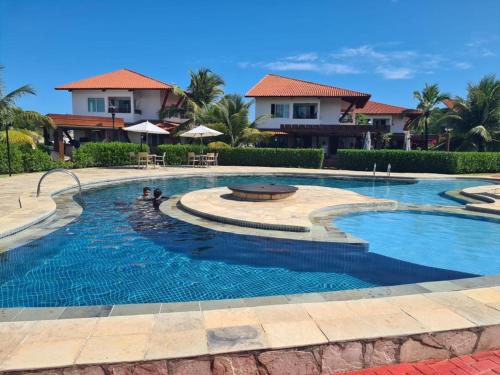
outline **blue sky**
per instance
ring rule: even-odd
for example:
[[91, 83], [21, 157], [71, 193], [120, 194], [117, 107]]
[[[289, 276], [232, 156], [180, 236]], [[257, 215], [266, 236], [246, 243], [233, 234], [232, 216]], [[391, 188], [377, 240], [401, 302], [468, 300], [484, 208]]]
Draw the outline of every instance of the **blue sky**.
[[467, 82], [476, 81], [488, 73], [500, 74], [500, 0], [375, 0], [339, 1], [335, 0], [237, 1], [169, 1], [87, 0], [83, 1], [35, 0], [0, 0], [0, 64], [5, 66], [4, 77], [9, 90], [26, 83], [33, 84], [39, 95], [27, 97], [19, 102], [22, 107], [46, 113], [71, 113], [70, 94], [52, 89], [58, 85], [126, 67], [161, 80], [185, 87], [188, 83], [188, 70], [206, 66], [223, 76], [226, 82], [226, 92], [244, 93], [264, 75], [270, 72], [371, 93], [372, 99], [396, 105], [413, 106], [412, 92], [427, 83], [439, 83], [442, 89], [454, 95], [464, 95]]

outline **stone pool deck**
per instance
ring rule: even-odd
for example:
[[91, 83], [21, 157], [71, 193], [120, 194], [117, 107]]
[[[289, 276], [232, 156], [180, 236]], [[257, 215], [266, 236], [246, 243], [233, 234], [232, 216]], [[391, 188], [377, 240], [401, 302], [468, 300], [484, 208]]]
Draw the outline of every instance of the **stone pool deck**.
[[231, 196], [231, 192], [227, 187], [196, 190], [185, 194], [181, 197], [179, 202], [182, 208], [195, 215], [220, 222], [246, 227], [294, 232], [307, 232], [311, 230], [312, 224], [311, 217], [314, 213], [327, 207], [332, 208], [348, 205], [352, 205], [369, 207], [396, 206], [398, 202], [389, 200], [373, 198], [347, 190], [317, 186], [300, 186], [294, 195], [285, 199], [261, 201], [247, 201], [235, 199]]
[[[60, 308], [21, 311], [8, 322], [0, 323], [0, 371], [7, 371], [84, 366], [160, 360], [167, 360], [172, 374], [211, 374], [212, 370], [222, 366], [225, 370], [214, 370], [213, 374], [238, 374], [230, 369], [235, 366], [245, 367], [248, 374], [257, 374], [257, 367], [264, 369], [260, 374], [325, 374], [402, 362], [412, 362], [429, 359], [444, 359], [475, 352], [500, 348], [500, 287], [486, 287], [443, 292], [433, 292], [399, 296], [339, 301], [327, 301], [314, 294], [301, 296], [284, 304], [221, 308], [215, 305], [180, 311], [150, 314], [126, 315], [121, 316], [74, 318]], [[432, 289], [449, 289], [453, 282], [423, 283]]]
[[[0, 371], [26, 373], [26, 370], [53, 369], [44, 374], [129, 374], [133, 373], [206, 374], [258, 374], [263, 375], [332, 373], [402, 362], [447, 358], [500, 347], [500, 277], [492, 276], [472, 279], [427, 283], [360, 290], [222, 301], [207, 301], [167, 304], [124, 305], [88, 307], [22, 309], [0, 309]], [[69, 176], [53, 174], [44, 181], [40, 198], [35, 197], [36, 185], [42, 173], [0, 178], [0, 238], [19, 231], [52, 215], [57, 209], [51, 194], [71, 188], [75, 183]], [[145, 170], [122, 168], [94, 168], [75, 170], [83, 185], [90, 186], [134, 179], [234, 174], [298, 174], [316, 176], [331, 176], [372, 177], [372, 173], [345, 171], [247, 167], [179, 168], [169, 167]], [[391, 178], [449, 178], [455, 176], [426, 174], [393, 174]], [[474, 198], [492, 187], [473, 189]]]

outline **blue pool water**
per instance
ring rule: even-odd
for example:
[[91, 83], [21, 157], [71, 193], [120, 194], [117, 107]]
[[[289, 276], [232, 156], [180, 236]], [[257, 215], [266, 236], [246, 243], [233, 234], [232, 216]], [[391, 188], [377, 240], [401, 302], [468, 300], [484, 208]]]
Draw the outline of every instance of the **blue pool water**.
[[[440, 192], [484, 184], [484, 181], [454, 180], [408, 182], [265, 176], [261, 177], [225, 177], [169, 179], [128, 183], [84, 192], [85, 210], [77, 221], [26, 245], [0, 254], [0, 307], [29, 306], [62, 306], [183, 301], [245, 297], [338, 290], [457, 278], [500, 272], [494, 267], [500, 263], [491, 250], [492, 241], [467, 242], [462, 252], [452, 253], [461, 257], [466, 250], [473, 254], [490, 253], [490, 266], [481, 260], [473, 268], [449, 255], [442, 263], [422, 262], [418, 255], [411, 256], [413, 243], [391, 236], [395, 226], [377, 226], [378, 233], [371, 252], [363, 247], [238, 235], [213, 231], [170, 218], [155, 210], [149, 203], [135, 200], [144, 186], [160, 187], [166, 196], [204, 188], [241, 183], [271, 182], [304, 185], [317, 185], [349, 189], [363, 194], [418, 204], [458, 205], [458, 203], [440, 196]], [[456, 240], [447, 238], [451, 233], [446, 233], [436, 241], [430, 241], [426, 247], [444, 255]], [[497, 223], [462, 219], [474, 223], [476, 230], [495, 230]], [[467, 225], [453, 226], [452, 235], [467, 229]], [[446, 216], [435, 225], [445, 225], [451, 218]], [[403, 228], [407, 228], [408, 218], [404, 218]], [[354, 233], [364, 239], [364, 232]]]
[[499, 221], [476, 220], [460, 216], [410, 211], [399, 211], [395, 212], [371, 212], [348, 215], [335, 220], [335, 225], [343, 230], [363, 239], [370, 243], [370, 252], [420, 265], [453, 270], [475, 274], [495, 274], [500, 273], [500, 228]]

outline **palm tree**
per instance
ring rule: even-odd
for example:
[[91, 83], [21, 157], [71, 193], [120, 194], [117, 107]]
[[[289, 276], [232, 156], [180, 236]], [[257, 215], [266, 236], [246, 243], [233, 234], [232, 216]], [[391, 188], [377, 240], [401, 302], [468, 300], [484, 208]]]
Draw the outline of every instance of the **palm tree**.
[[448, 98], [449, 100], [449, 95], [445, 93], [440, 92], [438, 84], [425, 84], [423, 91], [414, 91], [413, 96], [418, 102], [417, 108], [420, 112], [417, 116], [412, 119], [409, 125], [410, 128], [424, 129], [424, 135], [425, 149], [428, 150], [429, 133], [428, 135], [429, 119], [439, 110], [438, 105]]
[[[181, 98], [182, 108], [174, 108], [164, 107], [159, 112], [159, 118], [162, 119], [169, 117], [174, 113], [182, 113], [185, 117], [190, 118], [193, 125], [199, 125], [199, 114], [204, 111], [204, 107], [212, 105], [224, 92], [222, 86], [225, 84], [223, 78], [209, 69], [205, 68], [201, 68], [196, 71], [189, 70], [190, 84], [186, 90], [174, 85], [173, 93]], [[177, 129], [178, 131], [184, 129]]]
[[[15, 104], [16, 100], [25, 95], [36, 95], [35, 90], [29, 85], [22, 86], [4, 95], [5, 85], [3, 80], [0, 76], [0, 129], [6, 129], [10, 125], [16, 125], [16, 127], [22, 127], [22, 124], [27, 123], [32, 123], [44, 129], [53, 126], [52, 120], [48, 117], [34, 111], [24, 111]], [[27, 132], [20, 132], [12, 139], [23, 139], [23, 135], [27, 136]], [[27, 143], [31, 144], [25, 137], [24, 139]], [[0, 70], [4, 70], [2, 66], [0, 66]], [[33, 139], [33, 133], [29, 136]]]
[[251, 123], [249, 120], [249, 109], [253, 102], [245, 102], [244, 98], [238, 94], [231, 94], [225, 96], [217, 103], [209, 106], [205, 105], [199, 115], [199, 119], [214, 128], [222, 132], [226, 135], [231, 146], [236, 146], [248, 143], [255, 143], [267, 137], [269, 132], [261, 132], [257, 129], [255, 129], [255, 125], [263, 119], [263, 115]]
[[206, 68], [200, 68], [198, 71], [189, 71], [190, 77], [190, 83], [187, 90], [189, 98], [199, 107], [205, 105], [209, 105], [217, 100], [224, 92], [222, 87], [223, 87], [225, 83], [222, 77]]
[[[43, 139], [37, 132], [26, 129], [8, 129], [9, 143], [12, 144], [27, 145], [34, 149], [35, 149], [37, 144]], [[5, 132], [0, 132], [0, 142], [5, 143], [7, 138]]]
[[481, 79], [478, 84], [469, 83], [467, 90], [467, 99], [456, 98], [452, 109], [440, 119], [439, 123], [445, 123], [448, 125], [453, 126], [454, 130], [461, 142], [459, 149], [476, 149], [480, 151], [485, 151], [488, 144], [493, 141], [500, 142], [494, 138], [500, 133], [500, 81], [496, 79], [496, 75], [487, 75]]

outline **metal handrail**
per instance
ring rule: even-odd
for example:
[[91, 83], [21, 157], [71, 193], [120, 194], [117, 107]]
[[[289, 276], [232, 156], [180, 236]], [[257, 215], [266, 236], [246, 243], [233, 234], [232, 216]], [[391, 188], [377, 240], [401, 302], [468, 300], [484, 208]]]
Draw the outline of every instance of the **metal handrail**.
[[38, 183], [37, 190], [37, 197], [39, 196], [41, 187], [41, 184], [45, 177], [53, 173], [57, 172], [61, 172], [67, 174], [71, 176], [75, 179], [78, 184], [79, 190], [79, 195], [81, 200], [81, 195], [82, 191], [81, 184], [79, 178], [72, 172], [66, 169], [62, 168], [57, 168], [55, 169], [50, 170], [43, 174]]

